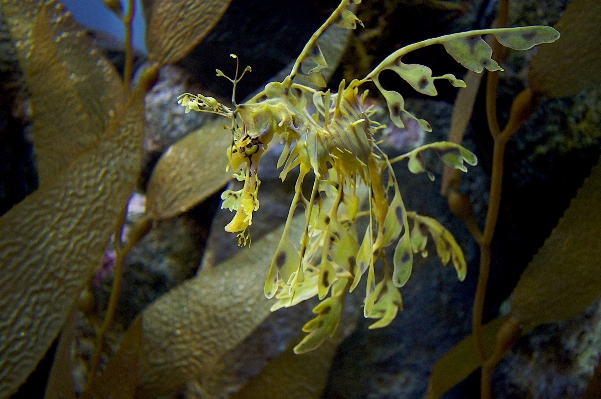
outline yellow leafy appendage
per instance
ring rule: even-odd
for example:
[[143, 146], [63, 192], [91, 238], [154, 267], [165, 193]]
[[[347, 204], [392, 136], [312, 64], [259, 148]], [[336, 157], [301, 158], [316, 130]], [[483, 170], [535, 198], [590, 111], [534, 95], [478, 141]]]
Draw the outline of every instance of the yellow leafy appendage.
[[[241, 190], [227, 190], [222, 194], [223, 206], [236, 213], [225, 229], [238, 235], [240, 245], [248, 244], [253, 212], [259, 208], [258, 194], [260, 183], [258, 172], [260, 160], [275, 136], [285, 145], [277, 163], [282, 181], [293, 168], [300, 167], [295, 191], [282, 237], [268, 271], [264, 291], [267, 298], [277, 297], [272, 310], [291, 306], [317, 295], [321, 302], [313, 310], [317, 316], [302, 327], [308, 334], [294, 349], [298, 354], [314, 349], [335, 332], [341, 316], [345, 293], [354, 290], [366, 273], [365, 317], [377, 319], [369, 328], [379, 328], [388, 325], [402, 308], [402, 299], [399, 290], [410, 278], [414, 253], [426, 254], [427, 235], [431, 236], [443, 265], [452, 261], [460, 281], [466, 277], [466, 264], [463, 253], [450, 232], [434, 219], [406, 211], [391, 163], [407, 159], [410, 172], [432, 174], [426, 170], [421, 151], [434, 150], [444, 163], [465, 172], [465, 164], [476, 165], [476, 156], [461, 146], [448, 142], [432, 143], [390, 160], [378, 147], [373, 135], [384, 126], [370, 119], [374, 112], [364, 105], [367, 91], [359, 91], [361, 84], [372, 81], [386, 100], [393, 123], [402, 128], [401, 114], [414, 119], [426, 132], [431, 130], [429, 123], [412, 115], [404, 107], [404, 98], [397, 92], [384, 89], [379, 80], [379, 73], [387, 69], [397, 74], [419, 92], [433, 96], [437, 94], [434, 81], [442, 78], [457, 87], [465, 87], [465, 83], [450, 74], [434, 77], [429, 67], [402, 63], [401, 58], [408, 52], [433, 44], [441, 44], [462, 65], [477, 72], [502, 69], [491, 57], [492, 50], [480, 37], [486, 33], [493, 34], [503, 45], [521, 50], [557, 39], [557, 31], [547, 27], [506, 28], [459, 33], [423, 41], [395, 51], [363, 79], [340, 83], [337, 93], [320, 91], [293, 81], [298, 76], [316, 86], [325, 87], [325, 80], [320, 70], [328, 66], [316, 39], [333, 23], [351, 30], [360, 22], [348, 7], [361, 1], [344, 0], [311, 38], [296, 61], [289, 75], [281, 82], [268, 83], [264, 90], [244, 104], [237, 104], [231, 109], [212, 98], [200, 95], [184, 94], [178, 100], [188, 111], [211, 112], [232, 119], [233, 143], [226, 153], [235, 178], [243, 183]], [[289, 240], [290, 223], [299, 204], [305, 208], [305, 226], [300, 243]], [[313, 186], [308, 199], [302, 192], [302, 183], [307, 176], [313, 176]], [[315, 66], [304, 75], [299, 73], [301, 64], [308, 58]], [[369, 218], [365, 231], [358, 231], [356, 221], [360, 217]], [[394, 245], [393, 267], [386, 262], [386, 250]], [[375, 263], [383, 265], [381, 281], [376, 281]], [[236, 86], [241, 77], [230, 78], [219, 72]]]

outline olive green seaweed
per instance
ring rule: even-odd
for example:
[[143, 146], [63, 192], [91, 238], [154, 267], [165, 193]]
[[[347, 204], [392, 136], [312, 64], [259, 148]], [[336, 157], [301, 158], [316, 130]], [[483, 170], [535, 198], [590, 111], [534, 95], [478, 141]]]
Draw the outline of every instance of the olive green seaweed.
[[125, 93], [115, 68], [91, 46], [90, 39], [67, 13], [60, 3], [53, 0], [42, 1], [43, 7], [38, 6], [39, 1], [17, 1], [3, 0], [2, 12], [11, 31], [11, 36], [16, 43], [18, 58], [25, 75], [31, 99], [33, 119], [34, 146], [39, 177], [42, 182], [55, 175], [70, 163], [104, 131], [119, 104], [125, 100]]
[[[209, 379], [218, 369], [219, 361], [243, 341], [270, 313], [270, 304], [263, 296], [264, 265], [269, 262], [284, 228], [280, 227], [259, 240], [246, 250], [217, 265], [204, 263], [199, 274], [158, 299], [143, 312], [143, 332], [139, 366], [137, 398], [151, 398], [161, 394], [168, 394], [190, 381]], [[293, 238], [298, 239], [302, 220], [297, 217], [293, 223], [295, 234]]]
[[[2, 336], [0, 343], [0, 397], [14, 393], [38, 363], [63, 325], [78, 294], [89, 281], [92, 273], [101, 260], [110, 236], [114, 231], [139, 174], [140, 166], [144, 93], [152, 81], [152, 76], [146, 75], [137, 91], [124, 103], [117, 89], [118, 103], [111, 105], [117, 110], [102, 134], [96, 131], [97, 139], [87, 138], [89, 145], [84, 149], [82, 143], [76, 158], [72, 152], [72, 160], [52, 167], [52, 175], [43, 181], [40, 188], [0, 218], [0, 247], [2, 276], [0, 280], [0, 329]], [[117, 75], [108, 71], [106, 61], [90, 47], [86, 52], [99, 61], [91, 62], [86, 54], [80, 62], [60, 40], [52, 38], [50, 25], [66, 23], [65, 43], [71, 43], [81, 51], [85, 43], [77, 38], [77, 31], [69, 31], [69, 17], [58, 3], [48, 1], [39, 6], [36, 1], [12, 2], [4, 0], [1, 11], [11, 27], [11, 33], [18, 43], [24, 33], [21, 28], [32, 22], [31, 43], [23, 40], [20, 45], [34, 47], [29, 49], [19, 48], [21, 66], [33, 82], [39, 82], [37, 73], [58, 72], [49, 83], [55, 87], [64, 84], [64, 90], [58, 93], [78, 98], [80, 91], [95, 86], [94, 79], [109, 82]], [[87, 102], [85, 107], [96, 129], [102, 127], [113, 108], [97, 103], [113, 96], [101, 90], [99, 99]], [[41, 90], [32, 90], [33, 104], [41, 104], [40, 95], [54, 95]], [[55, 65], [59, 58], [67, 68], [74, 67], [73, 73], [66, 74]], [[114, 81], [109, 87], [120, 87]], [[72, 111], [65, 113], [67, 119]], [[24, 18], [32, 21], [20, 22]], [[44, 66], [44, 55], [48, 64]]]
[[146, 28], [148, 32], [160, 32], [156, 34], [146, 34], [146, 44], [149, 54], [149, 58], [162, 64], [171, 64], [180, 60], [192, 50], [211, 30], [227, 9], [232, 0], [205, 0], [201, 1], [191, 0], [141, 0], [146, 20]]
[[[110, 236], [115, 231], [119, 219], [135, 185], [140, 170], [143, 109], [143, 96], [150, 83], [147, 78], [118, 113], [103, 135], [59, 174], [54, 177], [0, 218], [0, 247], [2, 275], [0, 279], [0, 328], [2, 335], [0, 346], [0, 392], [11, 394], [20, 385], [34, 368], [60, 330], [78, 294], [90, 280], [93, 270], [101, 260]], [[107, 159], [115, 166], [107, 168]]]

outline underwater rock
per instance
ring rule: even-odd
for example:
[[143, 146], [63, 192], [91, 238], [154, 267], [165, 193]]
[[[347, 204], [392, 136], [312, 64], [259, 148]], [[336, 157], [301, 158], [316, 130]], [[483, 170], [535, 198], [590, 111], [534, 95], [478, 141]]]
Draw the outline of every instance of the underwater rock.
[[540, 326], [522, 338], [512, 350], [498, 365], [493, 378], [493, 395], [497, 398], [580, 398], [587, 386], [601, 356], [601, 302], [597, 301], [581, 315], [561, 323]]

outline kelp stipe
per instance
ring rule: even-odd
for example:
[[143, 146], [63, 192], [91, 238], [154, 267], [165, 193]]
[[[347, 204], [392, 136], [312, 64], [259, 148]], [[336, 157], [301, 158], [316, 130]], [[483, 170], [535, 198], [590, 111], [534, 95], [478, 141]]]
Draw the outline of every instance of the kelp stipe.
[[[406, 211], [391, 163], [407, 159], [411, 173], [425, 172], [431, 180], [435, 177], [426, 168], [421, 152], [430, 149], [434, 150], [445, 164], [465, 172], [466, 164], [475, 165], [477, 160], [474, 154], [459, 145], [448, 142], [432, 143], [390, 160], [379, 148], [373, 135], [384, 126], [370, 118], [374, 113], [366, 104], [367, 91], [359, 92], [360, 85], [372, 81], [386, 100], [392, 122], [403, 128], [402, 115], [415, 119], [422, 129], [431, 131], [429, 123], [406, 111], [401, 93], [383, 88], [378, 75], [384, 70], [392, 70], [420, 93], [435, 96], [437, 92], [434, 81], [438, 79], [448, 80], [454, 87], [465, 87], [465, 83], [451, 74], [434, 76], [428, 67], [416, 64], [404, 64], [401, 59], [407, 53], [429, 45], [440, 44], [463, 66], [476, 72], [502, 70], [491, 57], [492, 50], [480, 36], [492, 33], [502, 45], [523, 51], [538, 44], [556, 40], [559, 34], [552, 28], [542, 26], [480, 30], [448, 35], [413, 44], [395, 51], [363, 79], [340, 83], [337, 93], [320, 91], [294, 81], [297, 76], [315, 86], [325, 87], [325, 80], [320, 71], [328, 65], [316, 40], [332, 23], [351, 30], [360, 22], [348, 7], [361, 1], [344, 0], [306, 44], [287, 77], [280, 82], [272, 82], [247, 103], [234, 105], [233, 110], [211, 98], [200, 95], [183, 94], [178, 101], [189, 110], [214, 113], [232, 119], [233, 143], [227, 152], [229, 163], [237, 180], [245, 183], [239, 191], [227, 190], [222, 194], [223, 206], [237, 213], [225, 229], [238, 234], [239, 244], [244, 245], [250, 241], [248, 230], [252, 223], [252, 213], [259, 208], [258, 190], [260, 186], [258, 171], [260, 159], [275, 135], [285, 144], [277, 165], [282, 170], [280, 176], [283, 181], [290, 170], [300, 167], [294, 195], [281, 239], [270, 266], [263, 291], [267, 298], [277, 297], [272, 310], [291, 306], [317, 295], [322, 302], [313, 309], [317, 316], [302, 327], [308, 334], [295, 348], [296, 353], [306, 352], [319, 346], [327, 336], [334, 333], [339, 322], [345, 293], [354, 289], [367, 272], [364, 317], [379, 319], [369, 328], [386, 327], [403, 307], [399, 290], [410, 278], [414, 253], [424, 253], [428, 234], [432, 237], [442, 264], [452, 260], [460, 281], [466, 277], [466, 264], [463, 253], [450, 232], [434, 219]], [[292, 217], [299, 204], [305, 208], [305, 223], [300, 243], [293, 243], [289, 238]], [[304, 179], [312, 170], [314, 179], [310, 196], [306, 198], [301, 189]], [[369, 217], [366, 231], [358, 232], [355, 223], [358, 217]], [[386, 249], [395, 244], [392, 267], [386, 262]], [[378, 259], [383, 266], [382, 280], [376, 281], [375, 266]], [[300, 73], [302, 63], [308, 59], [314, 67], [305, 74]], [[362, 185], [367, 188], [367, 196], [360, 195]], [[235, 86], [239, 79], [236, 72], [234, 79], [228, 78]]]

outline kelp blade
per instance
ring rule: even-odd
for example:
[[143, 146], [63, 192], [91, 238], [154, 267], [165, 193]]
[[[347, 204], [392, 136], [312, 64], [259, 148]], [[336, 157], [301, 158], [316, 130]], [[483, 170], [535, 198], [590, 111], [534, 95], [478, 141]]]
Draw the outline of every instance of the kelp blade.
[[599, 273], [599, 264], [601, 257], [601, 246], [598, 239], [601, 233], [601, 164], [597, 164], [593, 169], [544, 245], [534, 257], [522, 275], [513, 293], [511, 303], [512, 313], [521, 323], [535, 325], [562, 321], [580, 313], [601, 296], [601, 273]]
[[34, 146], [40, 183], [55, 175], [68, 165], [106, 129], [117, 108], [125, 99], [122, 85], [115, 69], [101, 53], [92, 47], [89, 37], [60, 3], [53, 1], [14, 1], [5, 0], [2, 4], [2, 12], [10, 29], [12, 38], [16, 45], [19, 62], [24, 73], [31, 101], [33, 120]]
[[147, 195], [147, 212], [153, 220], [163, 219], [175, 216], [190, 209], [227, 184], [231, 177], [231, 171], [226, 171], [228, 161], [226, 150], [231, 144], [231, 132], [224, 128], [224, 119], [219, 118], [208, 123], [196, 131], [189, 134], [171, 146], [162, 156], [156, 166], [148, 184]]
[[[470, 334], [446, 353], [435, 364], [431, 374], [425, 398], [428, 399], [437, 399], [480, 367], [482, 363], [474, 349], [474, 342], [473, 335]], [[482, 329], [482, 336], [485, 347], [488, 353], [491, 353], [496, 343], [496, 333], [508, 317], [500, 317], [484, 325]]]
[[[138, 380], [137, 398], [150, 398], [160, 394], [168, 394], [190, 381], [196, 380], [213, 372], [222, 357], [237, 347], [270, 313], [271, 303], [263, 296], [263, 286], [266, 271], [283, 231], [283, 225], [229, 259], [217, 265], [205, 264], [197, 276], [167, 293], [143, 312], [143, 337]], [[295, 240], [299, 240], [303, 225], [300, 217], [296, 217], [291, 228]]]
[[201, 1], [191, 0], [142, 0], [147, 25], [146, 44], [151, 59], [163, 64], [170, 64], [179, 61], [193, 49], [211, 30], [220, 19], [232, 0], [205, 0]]
[[551, 97], [559, 97], [574, 94], [586, 88], [601, 84], [601, 58], [599, 54], [601, 50], [601, 40], [599, 40], [599, 27], [601, 23], [601, 3], [597, 0], [574, 0], [568, 6], [566, 10], [555, 27], [561, 32], [561, 39], [552, 44], [541, 47], [531, 61], [529, 71], [529, 84], [535, 92]]
[[120, 215], [128, 200], [140, 173], [141, 150], [144, 114], [144, 94], [156, 76], [156, 68], [151, 68], [144, 76], [128, 102], [122, 108], [108, 128], [93, 145], [64, 170], [0, 218], [0, 268], [3, 272], [0, 278], [0, 330], [3, 334], [0, 347], [0, 397], [13, 393], [34, 368], [62, 327], [75, 299], [101, 260], [110, 235], [115, 231]]

